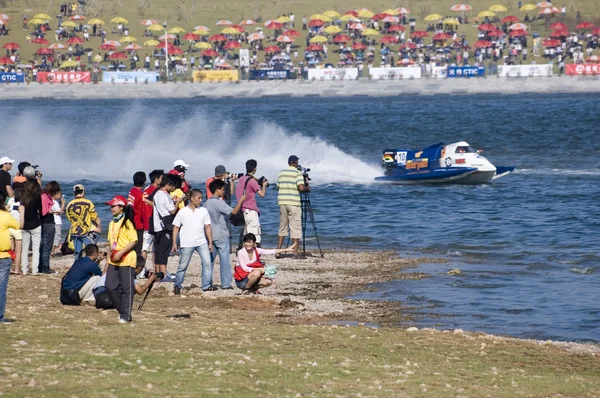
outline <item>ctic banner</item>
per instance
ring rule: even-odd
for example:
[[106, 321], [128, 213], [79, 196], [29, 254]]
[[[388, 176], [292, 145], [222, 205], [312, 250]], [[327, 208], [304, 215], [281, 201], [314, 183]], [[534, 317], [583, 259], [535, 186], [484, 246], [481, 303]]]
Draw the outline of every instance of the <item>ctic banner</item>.
[[485, 77], [485, 66], [471, 66], [455, 67], [449, 66], [447, 72], [447, 78], [478, 77]]
[[37, 75], [37, 82], [46, 83], [59, 83], [63, 82], [72, 83], [87, 82], [91, 82], [91, 72], [39, 72]]
[[0, 83], [24, 83], [24, 74], [22, 73], [0, 73]]
[[553, 75], [553, 66], [550, 64], [542, 64], [538, 65], [502, 65], [498, 66], [498, 76], [503, 77], [540, 77], [549, 76]]
[[310, 68], [312, 69], [308, 69], [308, 79], [311, 80], [313, 79], [318, 80], [356, 80], [358, 77], [358, 68], [334, 68], [316, 69]]
[[400, 67], [380, 68], [374, 67], [376, 68], [368, 68], [370, 78], [375, 80], [400, 79], [408, 79], [412, 78], [414, 79], [422, 77], [422, 72], [420, 67]]
[[157, 83], [157, 72], [128, 71], [118, 72], [102, 72], [102, 83], [141, 83], [143, 84], [148, 83]]
[[238, 70], [207, 70], [203, 71], [193, 71], [193, 82], [221, 82], [238, 81], [239, 79]]
[[291, 79], [291, 72], [288, 70], [249, 70], [249, 80], [272, 80]]
[[600, 75], [600, 64], [565, 64], [565, 71], [566, 75]]

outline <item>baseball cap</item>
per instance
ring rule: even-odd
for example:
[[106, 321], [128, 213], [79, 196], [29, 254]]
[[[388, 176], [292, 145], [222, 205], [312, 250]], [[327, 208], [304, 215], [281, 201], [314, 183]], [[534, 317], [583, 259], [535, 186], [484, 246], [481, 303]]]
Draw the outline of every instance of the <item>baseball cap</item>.
[[22, 173], [24, 177], [29, 178], [35, 178], [36, 174], [36, 173], [35, 169], [31, 166], [28, 166], [24, 168]]
[[81, 184], [76, 184], [73, 188], [73, 192], [78, 191], [85, 191], [85, 189], [83, 185]]
[[223, 175], [227, 173], [225, 166], [221, 165], [219, 165], [215, 167], [215, 176], [219, 176]]
[[175, 175], [182, 176], [180, 175], [183, 174], [178, 171], [174, 169], [171, 170], [167, 173], [171, 175]]
[[10, 164], [14, 163], [14, 160], [13, 160], [8, 157], [5, 156], [0, 158], [0, 164], [1, 164], [12, 163]]
[[180, 166], [184, 167], [185, 168], [189, 168], [190, 165], [185, 163], [182, 159], [179, 159], [175, 161], [173, 166], [174, 168]]
[[288, 159], [288, 164], [291, 163], [298, 161], [300, 159], [295, 155], [291, 155]]
[[123, 196], [117, 195], [119, 196], [116, 196], [108, 202], [106, 202], [107, 205], [114, 206], [121, 206], [125, 207], [127, 205], [127, 201]]

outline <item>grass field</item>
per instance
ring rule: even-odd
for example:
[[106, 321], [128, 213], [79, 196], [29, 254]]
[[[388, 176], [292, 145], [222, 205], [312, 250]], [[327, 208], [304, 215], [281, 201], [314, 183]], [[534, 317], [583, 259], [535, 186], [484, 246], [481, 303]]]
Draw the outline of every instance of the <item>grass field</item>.
[[[365, 7], [375, 12], [402, 6], [412, 10], [410, 16], [417, 19], [417, 29], [427, 27], [422, 18], [431, 13], [438, 13], [444, 16], [456, 16], [448, 8], [457, 2], [452, 0], [391, 2], [350, 0], [342, 2], [337, 0], [325, 0], [318, 3], [304, 0], [290, 1], [280, 1], [252, 0], [247, 2], [231, 0], [201, 2], [197, 0], [186, 0], [175, 2], [160, 0], [90, 0], [88, 7], [87, 19], [98, 16], [108, 24], [104, 27], [109, 32], [108, 39], [119, 39], [110, 34], [113, 25], [108, 22], [115, 16], [121, 16], [129, 19], [130, 34], [138, 39], [138, 44], [144, 44], [142, 35], [144, 28], [139, 22], [144, 19], [154, 19], [160, 22], [167, 21], [169, 28], [178, 26], [190, 31], [194, 26], [205, 25], [211, 28], [211, 33], [218, 33], [222, 27], [214, 26], [218, 20], [227, 19], [237, 23], [244, 19], [254, 19], [260, 16], [264, 21], [285, 14], [294, 13], [296, 18], [296, 28], [300, 30], [302, 16], [333, 10], [343, 13], [349, 10]], [[10, 41], [14, 41], [24, 46], [21, 51], [23, 60], [27, 61], [40, 46], [25, 43], [26, 31], [22, 31], [22, 15], [28, 15], [30, 19], [35, 13], [44, 12], [53, 17], [58, 14], [59, 4], [58, 0], [49, 7], [50, 2], [38, 0], [16, 1], [3, 0], [6, 6], [0, 10], [12, 18], [9, 24], [12, 33], [7, 37], [0, 37], [0, 45]], [[563, 4], [569, 6], [565, 22], [573, 28], [575, 24], [576, 9], [581, 12], [583, 21], [590, 21], [600, 27], [600, 11], [595, 0], [569, 0]], [[475, 15], [495, 4], [504, 4], [509, 11], [497, 16], [515, 15], [523, 19], [525, 12], [518, 11], [518, 1], [512, 0], [475, 0], [468, 3], [474, 8], [470, 13], [472, 22]], [[476, 39], [477, 31], [473, 23], [459, 27], [459, 34], [465, 34], [472, 44]], [[530, 31], [546, 35], [548, 31], [543, 22], [539, 21], [532, 25]], [[100, 44], [100, 38], [92, 38], [91, 47], [96, 50]], [[302, 50], [305, 41], [300, 37], [296, 42]], [[49, 35], [50, 43], [54, 42], [53, 35]], [[555, 5], [559, 7], [564, 3], [559, 2]], [[51, 26], [56, 27], [56, 19]], [[144, 54], [145, 48], [138, 52]], [[249, 30], [255, 29], [250, 25]], [[147, 48], [148, 52], [153, 49]]]

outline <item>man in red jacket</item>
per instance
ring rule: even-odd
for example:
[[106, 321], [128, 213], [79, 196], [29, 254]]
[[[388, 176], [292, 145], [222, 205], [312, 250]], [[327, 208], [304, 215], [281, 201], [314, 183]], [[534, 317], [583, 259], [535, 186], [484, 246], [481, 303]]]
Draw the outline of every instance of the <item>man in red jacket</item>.
[[134, 210], [134, 226], [136, 230], [138, 238], [136, 245], [134, 249], [137, 255], [140, 256], [142, 252], [144, 227], [144, 207], [145, 205], [143, 195], [143, 191], [146, 180], [146, 173], [139, 171], [134, 174], [133, 179], [134, 187], [129, 191], [128, 200], [128, 205], [132, 206]]

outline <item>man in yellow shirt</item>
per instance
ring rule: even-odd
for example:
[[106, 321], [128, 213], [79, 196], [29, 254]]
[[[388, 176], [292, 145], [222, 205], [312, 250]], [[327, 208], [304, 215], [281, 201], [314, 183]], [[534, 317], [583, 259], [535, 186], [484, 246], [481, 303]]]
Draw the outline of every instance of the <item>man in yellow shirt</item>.
[[11, 228], [17, 230], [19, 229], [19, 224], [9, 212], [5, 210], [6, 196], [4, 192], [0, 191], [0, 324], [9, 324], [12, 322], [4, 318], [6, 303], [7, 290], [9, 277], [12, 260], [9, 252], [11, 248], [10, 234], [9, 229]]
[[119, 313], [119, 322], [124, 323], [131, 322], [131, 314], [135, 292], [135, 282], [136, 254], [133, 250], [137, 242], [137, 232], [133, 223], [133, 209], [127, 206], [127, 199], [121, 196], [115, 196], [112, 200], [106, 203], [110, 207], [113, 218], [108, 227], [108, 240], [110, 247], [110, 253], [106, 277], [106, 282], [105, 286], [112, 302]]

